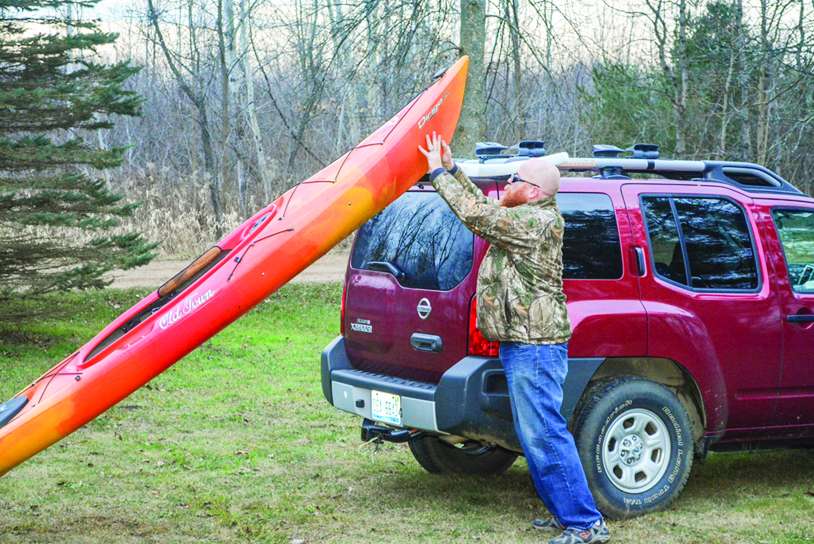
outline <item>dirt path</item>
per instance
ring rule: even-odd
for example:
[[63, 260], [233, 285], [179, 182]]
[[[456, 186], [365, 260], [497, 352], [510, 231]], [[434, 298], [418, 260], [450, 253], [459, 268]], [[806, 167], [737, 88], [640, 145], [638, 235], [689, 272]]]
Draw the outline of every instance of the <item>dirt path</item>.
[[[183, 260], [155, 260], [146, 266], [131, 270], [114, 272], [111, 288], [158, 287], [191, 262], [191, 258]], [[345, 250], [328, 253], [298, 275], [291, 281], [308, 283], [319, 282], [343, 281], [349, 253]]]

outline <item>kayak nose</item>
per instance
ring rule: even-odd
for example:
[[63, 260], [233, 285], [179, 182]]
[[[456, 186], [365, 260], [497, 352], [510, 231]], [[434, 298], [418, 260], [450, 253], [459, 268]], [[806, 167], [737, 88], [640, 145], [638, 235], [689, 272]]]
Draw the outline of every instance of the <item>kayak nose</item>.
[[10, 421], [16, 415], [17, 415], [28, 402], [28, 398], [24, 396], [18, 396], [0, 405], [0, 427], [2, 427]]

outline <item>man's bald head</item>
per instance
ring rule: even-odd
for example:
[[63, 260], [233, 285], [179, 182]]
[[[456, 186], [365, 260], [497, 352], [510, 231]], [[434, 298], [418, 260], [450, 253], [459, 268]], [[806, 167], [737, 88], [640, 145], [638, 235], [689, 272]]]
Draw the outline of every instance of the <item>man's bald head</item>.
[[542, 197], [549, 197], [553, 196], [559, 191], [560, 183], [560, 173], [558, 168], [549, 160], [544, 157], [524, 161], [519, 167], [517, 173], [517, 177], [537, 187]]

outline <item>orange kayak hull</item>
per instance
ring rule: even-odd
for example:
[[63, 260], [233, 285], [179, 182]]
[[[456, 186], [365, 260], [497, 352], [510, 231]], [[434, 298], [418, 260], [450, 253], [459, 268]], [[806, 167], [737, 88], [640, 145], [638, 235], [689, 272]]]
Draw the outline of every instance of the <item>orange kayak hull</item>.
[[426, 172], [426, 160], [417, 150], [427, 134], [436, 131], [448, 141], [452, 138], [461, 111], [469, 59], [465, 56], [448, 69], [445, 74], [363, 142], [312, 177], [295, 186], [230, 233], [183, 274], [156, 290], [118, 317], [91, 340], [0, 407], [0, 475], [81, 427], [132, 393], [270, 295], [408, 189]]

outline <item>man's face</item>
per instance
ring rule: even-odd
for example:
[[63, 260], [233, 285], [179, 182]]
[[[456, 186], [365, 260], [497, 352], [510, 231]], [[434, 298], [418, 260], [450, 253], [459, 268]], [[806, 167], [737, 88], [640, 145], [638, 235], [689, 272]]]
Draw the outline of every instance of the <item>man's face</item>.
[[509, 208], [525, 204], [539, 198], [539, 189], [535, 186], [520, 180], [515, 176], [512, 176], [503, 191], [500, 201], [501, 206]]

